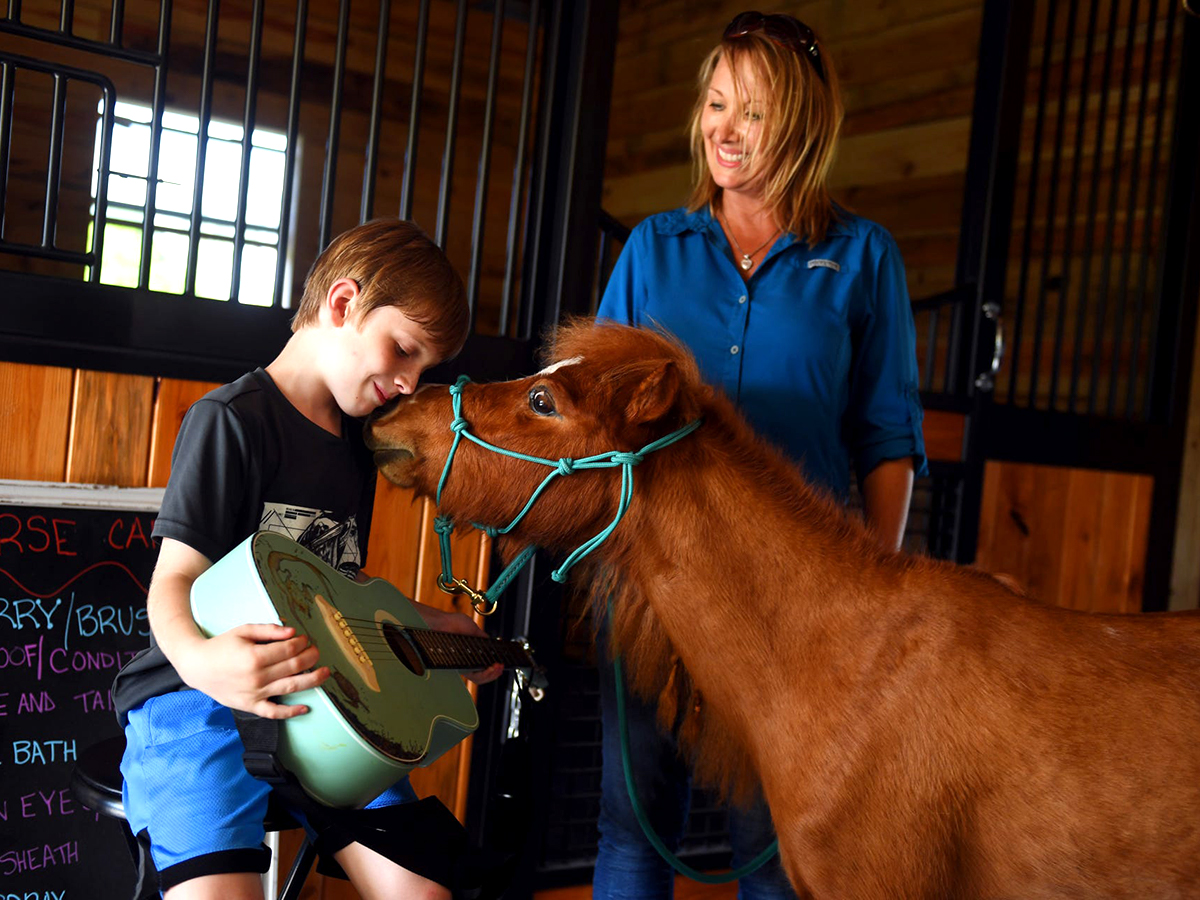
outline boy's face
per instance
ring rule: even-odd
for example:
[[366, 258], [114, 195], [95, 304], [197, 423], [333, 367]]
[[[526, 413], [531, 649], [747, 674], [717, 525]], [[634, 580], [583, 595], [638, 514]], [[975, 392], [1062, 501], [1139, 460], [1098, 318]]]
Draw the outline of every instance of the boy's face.
[[355, 307], [355, 298], [346, 303], [344, 316], [334, 316], [336, 339], [326, 372], [328, 385], [343, 412], [354, 417], [363, 417], [399, 394], [410, 394], [415, 390], [420, 376], [426, 369], [440, 361], [441, 357], [425, 328], [394, 306], [382, 305], [362, 316]]

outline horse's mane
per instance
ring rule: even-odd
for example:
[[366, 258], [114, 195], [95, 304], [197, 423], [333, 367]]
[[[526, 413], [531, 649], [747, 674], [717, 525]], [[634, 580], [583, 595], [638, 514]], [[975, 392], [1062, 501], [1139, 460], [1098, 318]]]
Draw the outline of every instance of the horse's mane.
[[[754, 478], [789, 515], [820, 521], [827, 539], [852, 546], [860, 559], [884, 557], [859, 519], [848, 516], [836, 500], [806, 483], [796, 466], [783, 453], [758, 436], [724, 394], [704, 383], [691, 353], [672, 337], [652, 332], [577, 320], [558, 329], [548, 357], [553, 361], [579, 356], [611, 363], [602, 377], [618, 381], [625, 370], [669, 359], [682, 376], [678, 399], [670, 418], [657, 426], [661, 435], [701, 415], [705, 426], [678, 446], [693, 440], [689, 453], [724, 456], [728, 465], [754, 473]], [[632, 542], [619, 539], [619, 528], [597, 561], [580, 568], [577, 583], [586, 585], [595, 628], [601, 629], [612, 611], [610, 653], [621, 655], [627, 686], [639, 697], [657, 703], [660, 726], [676, 734], [681, 753], [692, 762], [697, 781], [739, 804], [751, 802], [758, 791], [759, 779], [739, 729], [722, 720], [719, 712], [706, 705], [668, 634], [634, 579], [616, 577], [624, 554], [635, 552]]]

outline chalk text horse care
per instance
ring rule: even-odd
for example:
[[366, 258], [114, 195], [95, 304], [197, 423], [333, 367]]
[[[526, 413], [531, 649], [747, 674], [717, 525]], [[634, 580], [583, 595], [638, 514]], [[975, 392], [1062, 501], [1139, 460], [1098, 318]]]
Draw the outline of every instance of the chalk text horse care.
[[[847, 900], [859, 898], [1200, 898], [1200, 618], [1182, 614], [1115, 616], [1071, 612], [1021, 597], [984, 573], [925, 558], [880, 552], [860, 524], [807, 485], [783, 456], [754, 435], [727, 399], [702, 383], [693, 359], [676, 344], [648, 331], [583, 322], [559, 330], [546, 370], [527, 379], [462, 388], [461, 413], [473, 433], [493, 445], [552, 460], [637, 449], [699, 417], [704, 422], [692, 435], [645, 457], [635, 470], [633, 501], [619, 526], [576, 573], [596, 584], [596, 602], [614, 597], [614, 645], [624, 656], [633, 690], [658, 701], [663, 722], [681, 721], [681, 740], [695, 754], [697, 775], [738, 798], [760, 780], [776, 824], [784, 866], [801, 896]], [[453, 439], [451, 396], [432, 386], [381, 411], [366, 428], [377, 462], [389, 480], [434, 495]], [[555, 478], [512, 533], [512, 552], [527, 543], [569, 552], [605, 528], [618, 510], [620, 474], [598, 469]], [[441, 498], [441, 512], [459, 521], [503, 527], [519, 513], [548, 470], [462, 441]]]

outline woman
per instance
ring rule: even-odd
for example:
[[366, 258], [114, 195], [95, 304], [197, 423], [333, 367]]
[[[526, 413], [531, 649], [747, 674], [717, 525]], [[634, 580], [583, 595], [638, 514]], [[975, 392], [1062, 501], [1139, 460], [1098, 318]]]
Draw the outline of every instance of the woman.
[[[809, 27], [790, 16], [746, 12], [736, 16], [699, 70], [699, 93], [690, 126], [695, 185], [687, 207], [653, 216], [635, 227], [613, 271], [598, 316], [625, 323], [653, 325], [673, 333], [692, 349], [707, 380], [725, 390], [759, 432], [784, 449], [812, 481], [845, 500], [854, 466], [868, 523], [883, 546], [899, 549], [915, 475], [925, 470], [912, 317], [901, 256], [885, 229], [835, 206], [825, 185], [844, 111], [833, 66]], [[600, 900], [670, 898], [674, 873], [645, 839], [630, 807], [622, 773], [611, 664], [601, 674], [604, 745], [599, 851], [592, 895]], [[678, 761], [673, 742], [657, 730], [652, 708], [626, 703], [635, 784], [651, 822], [668, 845], [677, 844], [685, 822], [689, 792], [686, 768]], [[762, 803], [749, 810], [729, 811], [735, 868], [751, 860], [773, 838], [769, 815]], [[740, 882], [742, 898], [794, 897], [776, 859]]]

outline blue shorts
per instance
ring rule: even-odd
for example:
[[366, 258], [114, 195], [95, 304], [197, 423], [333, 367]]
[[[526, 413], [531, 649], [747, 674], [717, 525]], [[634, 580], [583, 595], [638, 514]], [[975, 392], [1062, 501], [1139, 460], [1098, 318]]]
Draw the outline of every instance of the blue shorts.
[[[230, 711], [197, 690], [183, 690], [151, 698], [128, 714], [125, 753], [121, 764], [124, 808], [133, 834], [146, 833], [162, 890], [202, 875], [233, 872], [264, 872], [271, 857], [263, 842], [265, 834], [263, 826], [270, 786], [249, 774], [242, 763], [243, 745]], [[370, 804], [368, 808], [385, 807], [417, 799], [406, 777]]]

